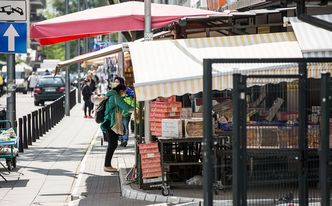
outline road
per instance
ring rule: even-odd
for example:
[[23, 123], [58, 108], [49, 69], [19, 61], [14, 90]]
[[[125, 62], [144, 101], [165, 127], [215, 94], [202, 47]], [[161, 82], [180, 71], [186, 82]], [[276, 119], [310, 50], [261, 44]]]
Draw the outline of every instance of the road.
[[[35, 106], [34, 103], [34, 98], [30, 96], [29, 92], [28, 94], [16, 93], [16, 119], [18, 119], [18, 118], [28, 114], [40, 108], [42, 107], [40, 106]], [[5, 108], [6, 108], [7, 103], [6, 102], [6, 94], [0, 98], [0, 109]], [[51, 102], [46, 102], [46, 104], [49, 103]]]

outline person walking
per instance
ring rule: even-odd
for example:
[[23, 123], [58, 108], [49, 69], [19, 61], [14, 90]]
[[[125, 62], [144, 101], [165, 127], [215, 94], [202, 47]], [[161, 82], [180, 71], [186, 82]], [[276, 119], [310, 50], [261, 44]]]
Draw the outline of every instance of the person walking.
[[2, 71], [0, 71], [0, 97], [3, 95], [4, 91], [3, 87], [4, 89], [4, 78], [2, 74]]
[[126, 86], [122, 84], [119, 84], [111, 90], [107, 92], [105, 96], [108, 97], [107, 103], [106, 104], [104, 121], [100, 124], [101, 129], [105, 135], [108, 139], [108, 145], [105, 157], [104, 170], [104, 171], [109, 172], [116, 172], [117, 170], [116, 168], [111, 165], [111, 163], [114, 152], [118, 145], [119, 134], [115, 133], [112, 129], [114, 125], [116, 120], [115, 118], [115, 114], [117, 110], [118, 109], [123, 112], [128, 112], [131, 108], [131, 106], [124, 102], [124, 100], [120, 97], [124, 95], [126, 90]]
[[[130, 112], [125, 112], [124, 110], [123, 115], [123, 120], [122, 118], [124, 129], [124, 135], [120, 136], [119, 141], [120, 139], [121, 144], [119, 145], [122, 147], [126, 147], [128, 143], [129, 137], [129, 125], [131, 118], [132, 113]], [[129, 105], [134, 108], [135, 103], [134, 102], [134, 92], [131, 88], [127, 87], [126, 88], [126, 92], [124, 97], [123, 98], [124, 101]], [[125, 82], [123, 78], [118, 76], [114, 78], [114, 85], [116, 86], [119, 84], [125, 84]]]
[[91, 97], [93, 93], [90, 86], [90, 82], [87, 78], [86, 80], [84, 80], [82, 91], [82, 94], [84, 102], [84, 118], [94, 118], [91, 115], [91, 110], [92, 112], [93, 105], [91, 101]]
[[33, 93], [34, 89], [35, 88], [37, 84], [39, 79], [36, 73], [37, 72], [32, 72], [30, 76], [28, 78], [28, 86], [31, 96], [32, 97], [33, 97]]

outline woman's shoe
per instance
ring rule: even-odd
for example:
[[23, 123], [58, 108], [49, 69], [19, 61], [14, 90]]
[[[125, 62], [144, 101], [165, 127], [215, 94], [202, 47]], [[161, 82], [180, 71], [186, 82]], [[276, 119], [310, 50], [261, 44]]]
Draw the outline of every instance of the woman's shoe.
[[121, 142], [120, 147], [126, 147], [127, 145], [127, 141], [123, 141], [125, 142]]
[[107, 172], [117, 172], [118, 170], [117, 169], [112, 167], [113, 166], [104, 166], [104, 171]]

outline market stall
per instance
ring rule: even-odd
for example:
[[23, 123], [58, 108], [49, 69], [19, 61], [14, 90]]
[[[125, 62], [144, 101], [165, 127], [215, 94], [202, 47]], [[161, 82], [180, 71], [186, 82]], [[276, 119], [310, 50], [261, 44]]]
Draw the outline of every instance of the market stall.
[[[188, 94], [196, 94], [202, 91], [202, 58], [214, 58], [219, 57], [234, 58], [253, 58], [272, 57], [277, 58], [302, 57], [302, 53], [294, 33], [290, 32], [266, 34], [194, 39], [171, 40], [129, 43], [129, 52], [131, 57], [136, 95], [138, 101], [153, 100], [150, 104], [150, 116], [144, 118], [150, 118], [150, 127], [151, 133], [159, 142], [163, 148], [161, 154], [155, 153], [155, 148], [151, 148], [151, 158], [161, 157], [162, 167], [144, 169], [144, 171], [150, 171], [158, 177], [163, 176], [165, 169], [173, 171], [178, 169], [170, 169], [173, 163], [167, 162], [164, 155], [170, 154], [177, 167], [184, 171], [183, 166], [187, 166], [193, 162], [178, 162], [179, 158], [183, 158], [184, 152], [192, 151], [200, 146], [189, 146], [197, 142], [201, 142], [203, 120], [199, 108], [202, 104], [198, 94], [193, 100], [194, 104], [186, 104], [182, 97]], [[231, 130], [230, 122], [232, 111], [229, 91], [233, 87], [232, 73], [251, 74], [297, 74], [297, 65], [291, 64], [242, 64], [238, 65], [214, 65], [213, 89], [226, 92], [215, 98], [215, 109], [219, 115], [215, 130], [219, 133], [218, 137], [230, 137], [229, 132], [226, 136], [222, 132]], [[296, 119], [296, 112], [291, 116], [290, 110], [283, 114], [282, 106], [296, 110], [296, 99], [291, 99], [297, 95], [296, 87], [293, 81], [289, 81], [282, 89], [283, 96], [279, 100], [277, 95], [264, 96], [264, 92], [257, 91], [252, 94], [253, 101], [251, 103], [252, 109], [249, 113], [254, 117], [248, 116], [249, 121], [262, 112], [268, 113], [271, 109], [270, 115], [263, 115], [265, 121], [288, 120]], [[269, 149], [294, 148], [295, 143], [289, 136], [295, 136], [296, 126], [288, 124], [280, 125], [270, 123], [269, 125], [255, 124], [248, 125], [248, 147], [258, 154], [261, 149]], [[331, 71], [331, 66], [324, 64], [309, 65], [308, 78], [320, 78], [320, 72]], [[228, 177], [231, 165], [229, 165], [230, 155], [218, 159], [225, 162], [223, 171], [228, 171]], [[253, 88], [269, 84], [269, 80], [249, 83]], [[225, 141], [219, 144], [220, 148], [226, 148], [231, 152], [230, 142]], [[147, 182], [151, 182], [153, 177], [150, 172], [145, 178]], [[283, 79], [273, 79], [275, 84], [286, 81]], [[195, 164], [199, 166], [202, 160], [198, 155]], [[262, 108], [257, 107], [268, 98], [266, 105]], [[312, 148], [318, 147], [313, 137]], [[220, 176], [225, 181], [231, 181], [224, 175]], [[96, 54], [90, 54], [88, 58], [93, 58]], [[268, 139], [264, 139], [267, 134], [271, 134]], [[186, 146], [186, 150], [178, 150]], [[256, 134], [251, 138], [250, 133]], [[187, 175], [181, 177], [188, 179]], [[179, 144], [179, 139], [184, 142]], [[198, 166], [197, 171], [201, 172]], [[100, 50], [100, 55], [104, 52]], [[253, 162], [252, 167], [256, 167]], [[224, 116], [225, 120], [220, 117]]]

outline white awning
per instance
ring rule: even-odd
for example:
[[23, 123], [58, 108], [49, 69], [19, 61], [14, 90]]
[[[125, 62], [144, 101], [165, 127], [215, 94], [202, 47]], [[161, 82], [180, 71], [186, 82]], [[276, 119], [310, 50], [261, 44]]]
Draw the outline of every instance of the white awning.
[[[289, 18], [295, 34], [296, 38], [298, 41], [301, 49], [303, 53], [304, 57], [332, 57], [332, 32], [301, 21], [295, 17], [293, 18]], [[316, 17], [332, 23], [332, 14], [328, 15], [318, 15], [314, 17]]]
[[[188, 93], [196, 93], [202, 91], [202, 79], [203, 67], [202, 63], [204, 58], [301, 58], [302, 54], [295, 36], [292, 32], [285, 33], [277, 33], [253, 35], [248, 35], [193, 39], [171, 40], [129, 43], [129, 49], [131, 53], [135, 80], [135, 88], [137, 99], [140, 101], [153, 99], [159, 96], [167, 97], [173, 95], [182, 95]], [[218, 76], [223, 76], [222, 81], [215, 79], [214, 88], [220, 90], [232, 88], [232, 78], [231, 74], [235, 72], [248, 73], [263, 73], [268, 74], [287, 73], [293, 73], [296, 69], [295, 65], [275, 64], [261, 64], [231, 65], [214, 65], [213, 67]], [[287, 71], [283, 68], [289, 68]]]
[[102, 57], [105, 57], [115, 53], [122, 52], [122, 44], [117, 44], [119, 45], [112, 45], [103, 49], [93, 52], [92, 52], [77, 56], [71, 59], [58, 63], [57, 66], [58, 69], [75, 63], [80, 63], [84, 61], [85, 61]]

